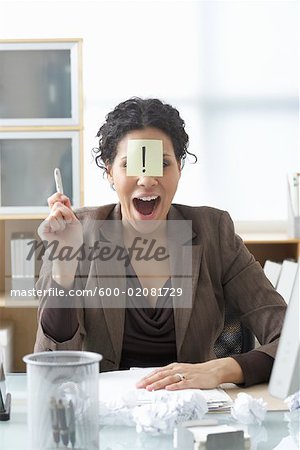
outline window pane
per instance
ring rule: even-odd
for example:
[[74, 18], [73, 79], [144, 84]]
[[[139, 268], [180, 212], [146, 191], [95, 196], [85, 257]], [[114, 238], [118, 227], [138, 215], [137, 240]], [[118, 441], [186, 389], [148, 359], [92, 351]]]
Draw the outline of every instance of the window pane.
[[4, 119], [35, 118], [71, 118], [71, 89], [70, 66], [70, 50], [9, 50], [0, 52], [0, 118]]
[[1, 206], [47, 206], [47, 198], [55, 192], [55, 185], [53, 173], [55, 166], [61, 169], [64, 187], [64, 193], [72, 200], [73, 195], [72, 188], [72, 139], [0, 139], [0, 162], [1, 168], [0, 172], [1, 182]]

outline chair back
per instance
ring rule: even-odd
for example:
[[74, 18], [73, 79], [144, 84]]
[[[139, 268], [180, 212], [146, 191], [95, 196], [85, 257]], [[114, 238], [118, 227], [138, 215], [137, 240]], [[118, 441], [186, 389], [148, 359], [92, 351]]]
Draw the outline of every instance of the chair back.
[[219, 358], [227, 357], [235, 354], [244, 353], [253, 350], [255, 346], [255, 339], [254, 334], [239, 321], [236, 314], [234, 310], [227, 308], [225, 311], [225, 316], [224, 327], [222, 332], [218, 338], [215, 344], [214, 349], [216, 356]]

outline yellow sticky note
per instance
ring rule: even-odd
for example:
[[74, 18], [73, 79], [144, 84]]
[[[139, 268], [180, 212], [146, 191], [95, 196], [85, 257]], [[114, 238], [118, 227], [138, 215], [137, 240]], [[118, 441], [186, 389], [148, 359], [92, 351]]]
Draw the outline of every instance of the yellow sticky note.
[[162, 140], [138, 139], [128, 140], [127, 155], [127, 176], [163, 176], [163, 144]]

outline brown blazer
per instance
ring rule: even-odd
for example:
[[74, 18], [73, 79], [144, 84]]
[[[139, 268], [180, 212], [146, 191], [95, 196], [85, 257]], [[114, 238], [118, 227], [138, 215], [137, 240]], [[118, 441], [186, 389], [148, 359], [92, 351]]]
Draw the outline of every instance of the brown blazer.
[[[195, 207], [173, 204], [168, 215], [169, 220], [192, 221], [192, 307], [174, 307], [174, 313], [177, 355], [177, 362], [203, 362], [215, 358], [214, 345], [224, 326], [224, 311], [226, 303], [235, 309], [241, 322], [253, 331], [261, 345], [258, 349], [274, 358], [286, 308], [286, 304], [265, 276], [260, 265], [249, 252], [239, 236], [235, 234], [232, 220], [227, 212], [208, 207]], [[126, 297], [115, 299], [114, 308], [109, 307], [113, 298], [97, 298], [93, 300], [98, 302], [96, 308], [86, 307], [83, 297], [76, 300], [83, 306], [78, 308], [79, 327], [73, 338], [63, 343], [57, 343], [45, 335], [39, 322], [34, 351], [59, 350], [87, 350], [97, 352], [103, 355], [101, 366], [102, 371], [118, 369], [121, 356], [124, 326]], [[85, 242], [95, 238], [103, 221], [110, 220], [121, 220], [120, 205], [107, 205], [99, 208], [82, 208], [76, 211], [77, 217], [82, 221]], [[90, 289], [98, 285], [114, 287], [105, 277], [103, 265], [97, 260], [86, 268], [83, 262], [79, 264], [75, 286]], [[46, 289], [53, 286], [51, 274], [51, 263], [45, 260], [36, 289]], [[124, 263], [116, 261], [114, 267], [120, 289], [125, 289], [126, 281]], [[40, 300], [39, 317], [42, 310], [53, 298], [42, 296]]]

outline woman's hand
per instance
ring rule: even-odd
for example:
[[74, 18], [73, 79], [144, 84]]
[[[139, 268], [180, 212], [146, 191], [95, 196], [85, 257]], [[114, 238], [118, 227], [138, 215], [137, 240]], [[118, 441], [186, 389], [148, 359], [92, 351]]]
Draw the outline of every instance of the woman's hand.
[[74, 245], [78, 248], [82, 243], [82, 226], [72, 210], [69, 198], [63, 194], [57, 192], [48, 198], [48, 204], [50, 208], [50, 212], [48, 216], [41, 224], [38, 229], [38, 233], [42, 240], [45, 240], [49, 242], [57, 241], [58, 245], [58, 248], [69, 245], [70, 246]]
[[72, 210], [69, 198], [63, 194], [57, 192], [48, 198], [48, 204], [50, 208], [50, 213], [46, 219], [42, 222], [38, 229], [38, 233], [41, 239], [46, 242], [46, 246], [49, 247], [49, 252], [53, 252], [55, 257], [52, 268], [52, 276], [58, 283], [64, 287], [70, 287], [73, 283], [78, 263], [76, 256], [72, 257], [83, 244], [83, 237], [82, 226]]
[[147, 376], [140, 380], [136, 385], [139, 388], [144, 388], [150, 391], [159, 389], [174, 390], [197, 388], [204, 389], [209, 389], [217, 387], [222, 383], [228, 383], [226, 382], [241, 384], [244, 380], [243, 373], [241, 367], [234, 359], [229, 357], [213, 360], [203, 363], [192, 364], [182, 363], [173, 363], [155, 370]]

